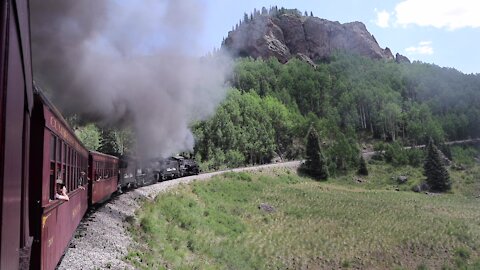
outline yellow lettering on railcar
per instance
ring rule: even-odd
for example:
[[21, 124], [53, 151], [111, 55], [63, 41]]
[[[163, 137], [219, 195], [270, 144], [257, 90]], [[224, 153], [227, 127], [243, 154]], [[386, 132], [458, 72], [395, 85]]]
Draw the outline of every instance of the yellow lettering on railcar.
[[79, 146], [79, 145], [72, 135], [69, 133], [68, 129], [53, 116], [50, 116], [50, 122], [49, 120], [50, 125], [52, 128], [54, 130], [59, 134], [61, 138], [76, 148], [80, 147]]
[[77, 216], [81, 209], [81, 207], [80, 202], [72, 211], [72, 218], [75, 218]]
[[44, 228], [47, 220], [51, 214], [50, 212], [48, 215], [44, 216], [42, 216], [42, 231]]
[[49, 247], [53, 244], [54, 240], [54, 237], [53, 236], [49, 239], [48, 239], [47, 243], [47, 247], [48, 247], [51, 248]]

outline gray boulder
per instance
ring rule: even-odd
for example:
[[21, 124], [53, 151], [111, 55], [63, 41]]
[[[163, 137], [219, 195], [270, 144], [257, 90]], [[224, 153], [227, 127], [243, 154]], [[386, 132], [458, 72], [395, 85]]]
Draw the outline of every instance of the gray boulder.
[[404, 184], [408, 181], [408, 177], [406, 176], [398, 176], [397, 179], [397, 183], [400, 184]]

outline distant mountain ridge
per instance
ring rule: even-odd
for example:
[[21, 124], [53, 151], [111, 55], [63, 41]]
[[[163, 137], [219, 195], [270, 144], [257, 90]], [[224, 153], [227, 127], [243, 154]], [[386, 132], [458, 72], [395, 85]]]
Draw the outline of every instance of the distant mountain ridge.
[[342, 24], [312, 16], [303, 16], [297, 9], [278, 9], [276, 7], [267, 12], [265, 8], [261, 11], [255, 11], [249, 17], [246, 13], [243, 21], [228, 33], [228, 37], [222, 42], [222, 47], [237, 57], [243, 57], [264, 58], [275, 57], [283, 64], [293, 57], [297, 57], [307, 62], [320, 61], [328, 58], [337, 51], [357, 54], [375, 59], [394, 60], [398, 62], [411, 62], [408, 58], [397, 53], [395, 58], [388, 46], [384, 49], [380, 47], [374, 36], [369, 33], [365, 25], [361, 21]]

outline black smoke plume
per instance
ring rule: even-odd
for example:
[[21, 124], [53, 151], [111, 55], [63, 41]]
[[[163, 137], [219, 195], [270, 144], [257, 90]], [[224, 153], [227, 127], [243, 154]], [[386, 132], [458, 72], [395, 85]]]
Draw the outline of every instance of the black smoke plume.
[[224, 78], [229, 72], [229, 61], [222, 56], [200, 58], [195, 56], [199, 47], [197, 43], [203, 29], [204, 2], [188, 0], [149, 0], [135, 1], [111, 0], [31, 0], [32, 55], [34, 66], [34, 76], [37, 82], [51, 91], [54, 101], [64, 112], [78, 114], [84, 119], [106, 126], [121, 126], [130, 125], [134, 129], [139, 154], [148, 157], [169, 155], [173, 153], [192, 149], [194, 140], [188, 125], [193, 121], [203, 119], [214, 112], [215, 108], [225, 96]]

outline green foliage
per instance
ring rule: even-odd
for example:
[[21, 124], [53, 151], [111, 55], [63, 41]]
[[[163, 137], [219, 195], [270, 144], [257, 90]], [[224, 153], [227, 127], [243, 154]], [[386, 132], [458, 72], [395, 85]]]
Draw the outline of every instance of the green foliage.
[[[212, 119], [195, 124], [196, 151], [206, 163], [223, 160], [221, 152], [228, 167], [239, 163], [238, 155], [226, 155], [230, 149], [244, 155], [244, 164], [256, 164], [270, 161], [274, 157], [289, 159], [298, 158], [302, 153], [303, 138], [312, 124], [327, 144], [324, 150], [330, 159], [328, 163], [331, 174], [357, 168], [358, 158], [355, 142], [357, 133], [367, 134], [374, 139], [394, 143], [384, 149], [390, 151], [386, 156], [389, 162], [400, 166], [405, 164], [418, 165], [423, 153], [416, 151], [398, 151], [397, 142], [407, 146], [427, 143], [430, 137], [439, 142], [479, 136], [480, 132], [480, 97], [480, 75], [466, 75], [454, 70], [417, 62], [410, 64], [398, 64], [393, 61], [379, 61], [359, 56], [338, 53], [324, 62], [318, 62], [315, 68], [299, 59], [292, 59], [283, 65], [276, 58], [264, 59], [241, 58], [237, 60], [230, 82], [233, 88], [224, 103], [220, 106]], [[287, 13], [294, 14], [299, 11], [271, 7], [268, 13], [273, 16]], [[231, 156], [235, 160], [231, 162], [227, 156]], [[347, 143], [334, 143], [340, 140]]]
[[254, 92], [245, 93], [232, 89], [223, 104], [219, 107], [215, 116], [207, 121], [197, 123], [194, 127], [194, 133], [197, 139], [195, 150], [202, 158], [204, 162], [213, 162], [211, 168], [217, 168], [223, 165], [234, 166], [247, 164], [256, 164], [269, 162], [276, 152], [280, 156], [288, 154], [292, 139], [289, 135], [293, 125], [293, 120], [288, 110], [273, 97], [262, 98]]
[[134, 139], [134, 135], [132, 130], [128, 129], [123, 129], [121, 130], [117, 130], [114, 132], [115, 136], [115, 140], [118, 147], [118, 153], [122, 155], [129, 154], [131, 153], [133, 149]]
[[325, 157], [321, 149], [319, 137], [317, 131], [312, 127], [309, 132], [308, 135], [306, 149], [306, 159], [304, 165], [302, 169], [305, 173], [317, 179], [323, 180], [327, 179], [329, 175]]
[[360, 155], [358, 146], [356, 140], [352, 137], [348, 137], [342, 133], [338, 133], [334, 140], [327, 150], [327, 155], [331, 161], [330, 163], [329, 170], [332, 174], [344, 173], [350, 168], [357, 168], [359, 160], [358, 157]]
[[97, 151], [107, 154], [113, 155], [117, 155], [119, 154], [119, 150], [116, 136], [115, 135], [115, 131], [111, 129], [102, 129], [101, 133], [100, 134], [100, 145]]
[[395, 143], [386, 144], [384, 157], [385, 156], [386, 161], [395, 165], [399, 166], [408, 164], [408, 158], [407, 151], [409, 150], [404, 149], [404, 146], [397, 142], [393, 142]]
[[441, 158], [440, 153], [436, 146], [434, 144], [432, 139], [427, 146], [427, 152], [426, 159], [424, 165], [425, 176], [427, 177], [427, 182], [431, 189], [435, 191], [447, 191], [451, 189], [451, 183], [449, 174]]
[[100, 132], [98, 128], [93, 124], [89, 124], [87, 125], [82, 127], [76, 128], [75, 133], [76, 135], [85, 146], [87, 149], [95, 151], [96, 150], [100, 147]]
[[478, 148], [471, 147], [453, 146], [451, 149], [452, 155], [452, 159], [455, 163], [460, 164], [467, 166], [471, 166], [476, 162], [475, 159], [476, 157], [480, 156], [480, 152]]
[[227, 167], [232, 168], [240, 167], [244, 165], [245, 163], [245, 158], [243, 154], [237, 150], [228, 150], [225, 155], [225, 159], [227, 166]]
[[412, 148], [411, 149], [405, 150], [408, 160], [408, 164], [411, 166], [416, 167], [420, 167], [425, 159], [425, 153], [422, 149]]

